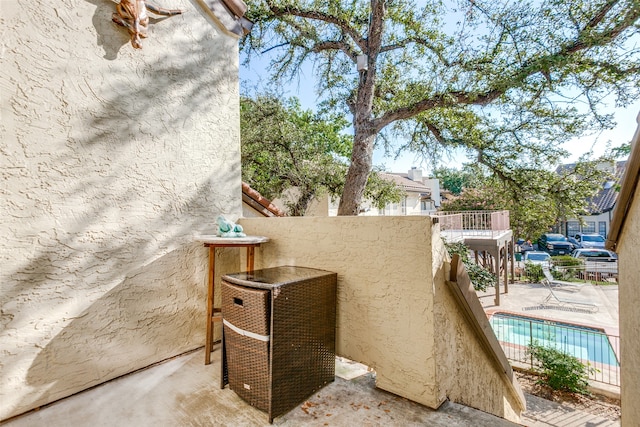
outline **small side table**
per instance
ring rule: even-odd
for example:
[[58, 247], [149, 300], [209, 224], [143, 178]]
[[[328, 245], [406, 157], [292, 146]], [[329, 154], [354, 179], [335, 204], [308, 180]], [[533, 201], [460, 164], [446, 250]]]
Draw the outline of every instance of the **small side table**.
[[255, 248], [269, 241], [268, 237], [258, 236], [250, 236], [234, 238], [228, 238], [211, 235], [198, 236], [197, 241], [203, 242], [204, 246], [209, 248], [208, 288], [207, 307], [206, 335], [205, 350], [205, 366], [211, 363], [211, 353], [213, 349], [213, 323], [222, 321], [221, 312], [221, 308], [214, 308], [215, 282], [215, 249], [221, 247], [246, 247], [247, 251], [246, 271], [251, 272], [254, 268], [254, 258]]

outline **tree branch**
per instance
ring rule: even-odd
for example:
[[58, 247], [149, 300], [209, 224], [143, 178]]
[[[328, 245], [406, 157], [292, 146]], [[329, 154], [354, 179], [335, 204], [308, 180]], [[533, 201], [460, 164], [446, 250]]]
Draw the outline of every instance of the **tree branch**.
[[421, 45], [425, 47], [435, 54], [438, 59], [446, 66], [452, 66], [453, 64], [448, 59], [444, 57], [441, 50], [434, 46], [426, 40], [421, 38], [411, 37], [406, 39], [399, 41], [393, 44], [382, 46], [380, 49], [380, 53], [382, 53], [390, 51], [404, 48], [410, 44], [414, 43]]
[[434, 108], [443, 107], [448, 107], [456, 105], [478, 105], [482, 106], [487, 105], [502, 95], [506, 92], [506, 88], [490, 90], [484, 93], [478, 94], [456, 91], [449, 92], [424, 99], [406, 107], [396, 109], [388, 112], [379, 118], [374, 120], [374, 127], [379, 131], [389, 124], [398, 120], [409, 119], [420, 113]]
[[281, 43], [266, 49], [260, 52], [262, 54], [268, 53], [269, 51], [291, 44], [290, 42], [283, 42], [285, 43]]
[[371, 0], [371, 10], [372, 8], [367, 40], [367, 48], [365, 52], [369, 57], [369, 65], [374, 64], [382, 45], [382, 39], [384, 32], [384, 27], [386, 12], [385, 2], [388, 0]]
[[355, 63], [357, 59], [357, 53], [354, 52], [348, 44], [340, 41], [332, 41], [328, 40], [316, 43], [311, 49], [312, 52], [316, 53], [327, 50], [339, 50], [346, 54], [351, 60]]
[[356, 45], [364, 52], [366, 49], [366, 40], [346, 21], [337, 17], [317, 11], [308, 11], [290, 6], [283, 7], [267, 3], [270, 9], [274, 15], [279, 17], [286, 16], [292, 16], [314, 20], [316, 20], [335, 25], [343, 32], [349, 35]]
[[[560, 55], [575, 53], [582, 50], [596, 46], [604, 45], [609, 43], [617, 37], [640, 17], [640, 7], [632, 7], [628, 9], [626, 15], [611, 29], [600, 32], [598, 38], [587, 34], [605, 19], [607, 14], [619, 0], [612, 0], [605, 4], [589, 22], [578, 36], [575, 42], [567, 46], [559, 52]], [[588, 38], [592, 42], [586, 42]]]
[[[527, 77], [540, 72], [546, 77], [549, 73], [549, 65], [554, 58], [568, 57], [581, 51], [598, 46], [605, 45], [611, 42], [640, 17], [640, 8], [630, 8], [627, 13], [613, 28], [601, 32], [598, 37], [591, 36], [587, 37], [586, 33], [603, 21], [607, 12], [611, 10], [617, 0], [611, 0], [601, 8], [589, 22], [582, 33], [578, 35], [575, 41], [562, 47], [556, 52], [536, 58], [524, 63], [516, 72], [506, 79], [496, 83], [493, 88], [478, 94], [467, 92], [455, 91], [439, 94], [422, 100], [405, 107], [390, 111], [374, 121], [374, 126], [378, 131], [391, 123], [398, 120], [408, 119], [420, 113], [434, 108], [451, 106], [456, 104], [484, 106], [492, 102], [504, 94], [510, 88], [516, 87], [520, 83], [525, 81]], [[628, 72], [633, 73], [638, 67], [630, 67]]]
[[584, 28], [583, 31], [594, 28], [605, 18], [607, 13], [611, 10], [616, 3], [618, 3], [618, 0], [611, 0], [605, 4], [602, 8], [589, 22]]

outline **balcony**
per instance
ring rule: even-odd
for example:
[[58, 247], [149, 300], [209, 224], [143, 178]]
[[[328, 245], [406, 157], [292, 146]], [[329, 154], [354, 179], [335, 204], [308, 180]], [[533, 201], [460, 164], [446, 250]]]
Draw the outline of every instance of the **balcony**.
[[461, 242], [474, 252], [475, 262], [495, 274], [496, 278], [496, 285], [495, 304], [500, 306], [500, 282], [503, 282], [504, 292], [508, 293], [509, 270], [513, 278], [515, 271], [515, 263], [513, 245], [513, 235], [510, 226], [509, 211], [503, 210], [501, 211], [479, 211], [437, 212], [433, 217], [439, 221], [442, 239], [450, 243]]
[[487, 238], [494, 239], [502, 237], [505, 233], [510, 232], [510, 219], [508, 210], [500, 211], [467, 211], [437, 212], [431, 215], [439, 220], [442, 237], [451, 242], [467, 238]]
[[[496, 350], [480, 340], [477, 323], [486, 317], [483, 313], [463, 316], [460, 301], [453, 296], [450, 280], [448, 256], [432, 218], [424, 216], [398, 217], [327, 217], [247, 218], [240, 221], [247, 234], [268, 236], [270, 240], [255, 251], [255, 269], [287, 265], [306, 266], [338, 273], [336, 355], [370, 366], [376, 374], [365, 378], [366, 391], [356, 391], [353, 399], [341, 398], [327, 413], [336, 414], [345, 407], [351, 411], [369, 404], [363, 395], [385, 391], [384, 397], [377, 401], [376, 408], [382, 408], [398, 396], [414, 403], [415, 407], [437, 412], [448, 406], [447, 399], [517, 423], [525, 406], [524, 397], [509, 368], [496, 364]], [[107, 291], [84, 302], [72, 316], [61, 310], [62, 323], [35, 346], [11, 355], [12, 365], [6, 376], [7, 389], [13, 393], [3, 395], [4, 418], [9, 418], [102, 384], [155, 364], [201, 347], [204, 342], [207, 251], [195, 242], [184, 244], [155, 262], [144, 263]], [[212, 391], [219, 379], [219, 370], [214, 365], [202, 366], [202, 353], [198, 352], [196, 374], [187, 375], [187, 361], [171, 363], [169, 375], [176, 386], [170, 394], [166, 389], [167, 375], [159, 374], [140, 381], [140, 393], [151, 397], [137, 400], [120, 390], [112, 393], [129, 396], [124, 411], [134, 418], [158, 408], [172, 408], [181, 414], [208, 414], [213, 424], [230, 412], [254, 412], [239, 400], [219, 398], [217, 393], [234, 396], [228, 389]], [[241, 271], [246, 262], [244, 251], [233, 248], [220, 248], [216, 270], [219, 274]], [[338, 399], [330, 387], [322, 399]], [[98, 394], [93, 401], [102, 403], [108, 397]], [[202, 381], [208, 383], [206, 393], [199, 388]], [[55, 319], [52, 313], [47, 320], [50, 325]], [[229, 426], [241, 419], [228, 419]], [[166, 275], [173, 280], [161, 282]]]

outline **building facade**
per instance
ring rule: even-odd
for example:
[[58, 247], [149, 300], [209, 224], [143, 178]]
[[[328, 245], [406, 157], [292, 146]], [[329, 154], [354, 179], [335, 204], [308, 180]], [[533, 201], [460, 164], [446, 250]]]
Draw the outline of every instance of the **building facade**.
[[[587, 207], [588, 215], [584, 215], [579, 218], [575, 218], [559, 221], [559, 232], [569, 237], [573, 237], [578, 233], [598, 233], [606, 239], [609, 233], [611, 220], [613, 215], [613, 211], [619, 194], [619, 185], [626, 169], [626, 161], [616, 161], [618, 162], [604, 163], [598, 166], [608, 171], [611, 175], [611, 179], [604, 182], [601, 189], [593, 198], [589, 199]], [[559, 172], [565, 169], [575, 167], [574, 163], [558, 167]]]

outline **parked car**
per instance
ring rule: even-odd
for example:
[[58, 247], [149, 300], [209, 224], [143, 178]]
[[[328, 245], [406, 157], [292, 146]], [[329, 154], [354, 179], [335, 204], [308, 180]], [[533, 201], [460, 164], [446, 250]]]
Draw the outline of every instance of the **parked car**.
[[604, 237], [598, 234], [594, 233], [578, 233], [572, 238], [567, 239], [577, 248], [605, 248], [605, 241]]
[[527, 251], [529, 251], [534, 250], [533, 243], [529, 240], [525, 240], [521, 238], [516, 241], [516, 245], [520, 248], [520, 252], [523, 253]]
[[574, 245], [570, 242], [569, 242], [565, 236], [561, 234], [551, 233], [544, 233], [538, 240], [538, 250], [546, 252], [553, 256], [560, 255], [570, 255], [574, 248]]
[[552, 257], [546, 252], [538, 251], [534, 251], [530, 250], [525, 252], [524, 257], [524, 263], [529, 262], [534, 264], [538, 264], [548, 266]]
[[605, 249], [593, 249], [579, 248], [572, 252], [571, 256], [575, 258], [582, 258], [588, 261], [594, 261], [613, 262], [617, 261], [617, 255], [615, 252]]

